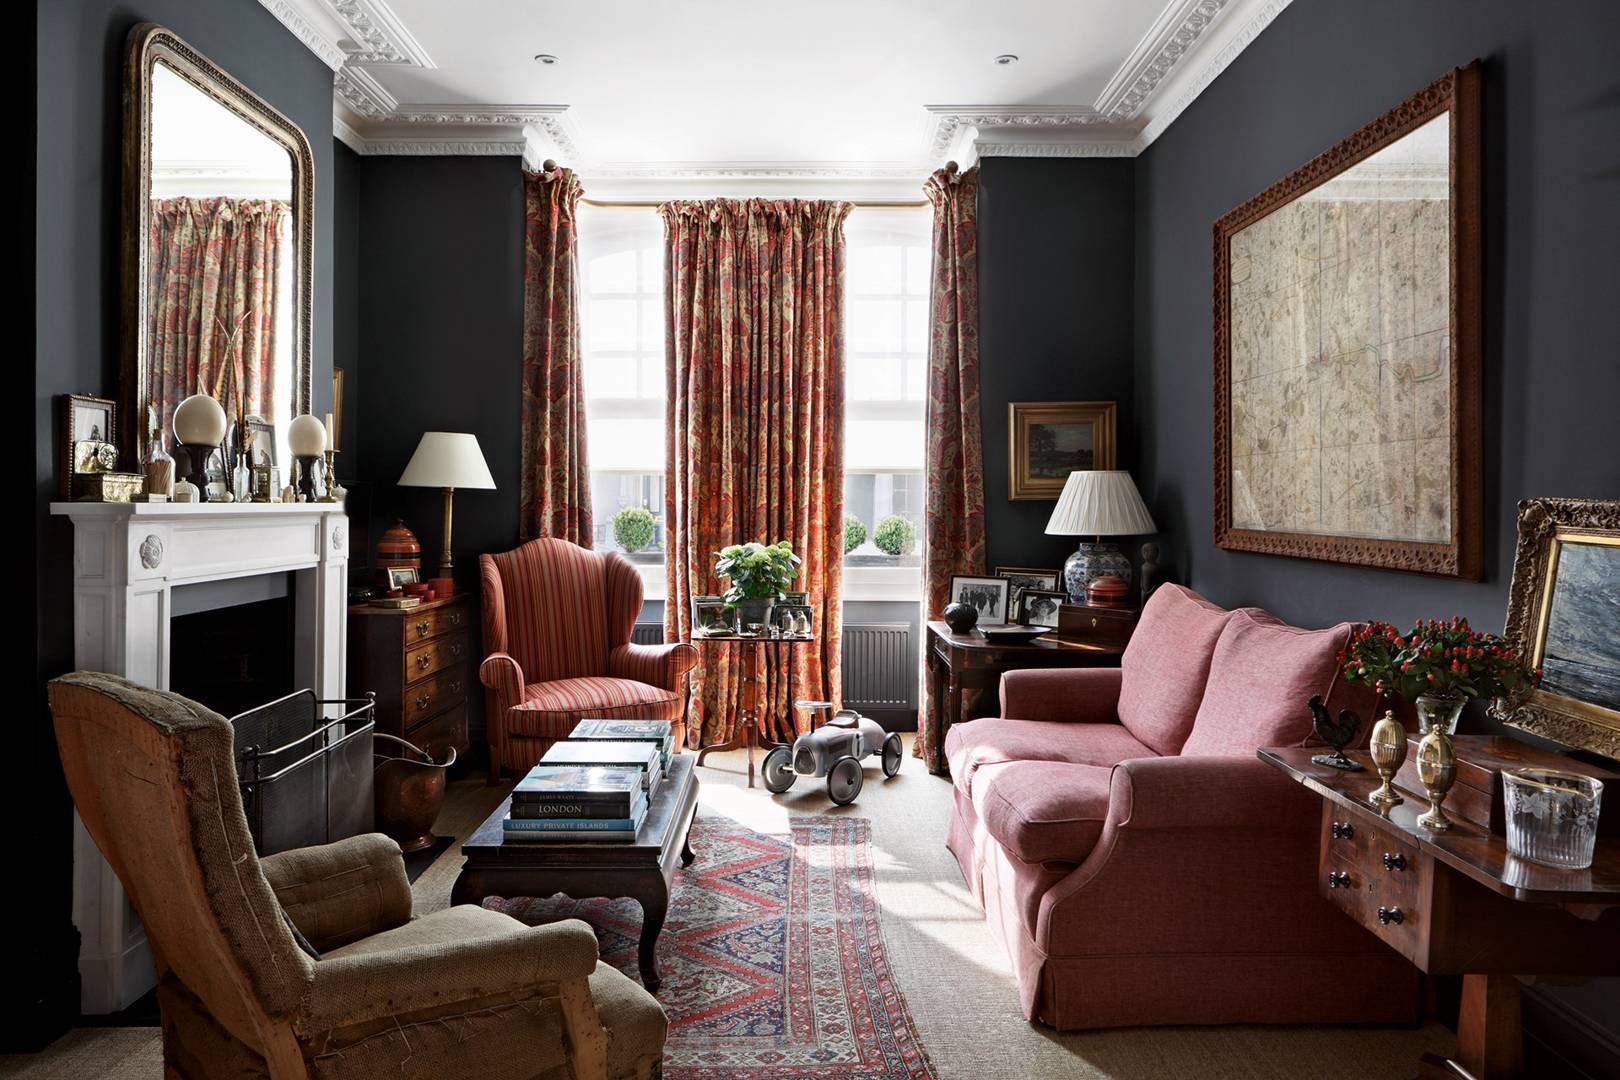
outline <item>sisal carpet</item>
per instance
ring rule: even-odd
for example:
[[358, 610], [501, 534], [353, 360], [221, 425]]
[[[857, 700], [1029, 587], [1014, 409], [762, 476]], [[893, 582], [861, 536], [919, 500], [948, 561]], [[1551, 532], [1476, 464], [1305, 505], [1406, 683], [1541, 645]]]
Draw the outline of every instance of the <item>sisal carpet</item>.
[[[1016, 986], [1005, 957], [991, 937], [943, 841], [951, 798], [949, 782], [929, 775], [908, 755], [900, 775], [886, 782], [873, 766], [855, 806], [833, 808], [822, 786], [802, 777], [791, 791], [778, 797], [745, 785], [743, 754], [712, 755], [700, 771], [700, 816], [728, 818], [763, 834], [786, 834], [791, 816], [860, 817], [871, 821], [870, 851], [887, 964], [905, 998], [920, 1041], [941, 1080], [1293, 1080], [1408, 1080], [1420, 1052], [1452, 1053], [1455, 1039], [1443, 1026], [1432, 1022], [1415, 1028], [1359, 1027], [1246, 1027], [1133, 1029], [1060, 1035], [1025, 1021], [1018, 1010]], [[0, 1057], [0, 1076], [44, 1078], [94, 1076], [99, 1080], [157, 1080], [162, 1075], [156, 1029], [80, 1029], [33, 1057]], [[481, 779], [455, 782], [437, 831], [465, 836], [500, 802], [507, 788], [485, 786]], [[418, 911], [444, 907], [462, 860], [452, 847], [413, 886]]]
[[[790, 834], [765, 834], [716, 816], [698, 818], [693, 827], [694, 864], [678, 872], [657, 953], [663, 980], [658, 996], [671, 1020], [663, 1067], [666, 1080], [775, 1080], [786, 1077], [813, 1077], [817, 1080], [933, 1080], [937, 1076], [921, 1048], [902, 993], [894, 983], [885, 956], [873, 886], [867, 819], [802, 815], [789, 820]], [[533, 925], [570, 917], [583, 918], [597, 929], [603, 960], [636, 977], [641, 911], [635, 901], [556, 899], [488, 899], [485, 904]]]

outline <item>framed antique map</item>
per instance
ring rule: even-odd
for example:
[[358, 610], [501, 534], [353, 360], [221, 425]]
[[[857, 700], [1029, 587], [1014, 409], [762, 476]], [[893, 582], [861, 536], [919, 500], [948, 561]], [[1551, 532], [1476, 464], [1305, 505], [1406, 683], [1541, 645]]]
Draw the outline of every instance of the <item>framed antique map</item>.
[[1216, 222], [1214, 229], [1215, 337], [1215, 534], [1220, 547], [1472, 578], [1480, 576], [1480, 74], [1478, 62], [1453, 71]]

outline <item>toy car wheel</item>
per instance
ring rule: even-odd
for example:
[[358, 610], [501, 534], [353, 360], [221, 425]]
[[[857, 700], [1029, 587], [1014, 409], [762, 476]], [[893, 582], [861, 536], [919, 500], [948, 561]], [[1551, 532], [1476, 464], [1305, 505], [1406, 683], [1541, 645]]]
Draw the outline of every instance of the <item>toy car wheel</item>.
[[795, 783], [796, 775], [791, 764], [792, 751], [788, 745], [777, 745], [770, 750], [764, 759], [761, 772], [764, 785], [770, 792], [778, 794], [785, 792]]
[[828, 797], [837, 805], [847, 805], [853, 802], [859, 794], [863, 783], [863, 772], [860, 763], [855, 757], [846, 755], [834, 762], [827, 774]]
[[898, 774], [901, 768], [903, 756], [903, 745], [899, 735], [891, 732], [885, 739], [882, 745], [882, 769], [885, 776], [891, 778]]

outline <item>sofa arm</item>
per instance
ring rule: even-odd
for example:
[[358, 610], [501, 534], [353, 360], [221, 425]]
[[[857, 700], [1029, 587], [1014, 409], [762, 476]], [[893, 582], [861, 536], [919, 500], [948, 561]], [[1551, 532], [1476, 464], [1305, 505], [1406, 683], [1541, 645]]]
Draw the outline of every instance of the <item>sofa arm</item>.
[[644, 645], [631, 642], [617, 647], [609, 655], [609, 674], [614, 677], [630, 679], [670, 691], [679, 690], [684, 684], [684, 679], [697, 663], [697, 649], [689, 643], [681, 642], [653, 645]]
[[515, 922], [510, 932], [460, 941], [416, 944], [397, 949], [324, 959], [314, 966], [314, 977], [296, 1025], [303, 1036], [339, 1028], [480, 999], [536, 995], [544, 985], [588, 977], [597, 967], [597, 942], [591, 927], [578, 919], [529, 928]]
[[398, 843], [379, 833], [368, 833], [329, 844], [285, 851], [261, 858], [261, 869], [288, 918], [315, 950], [323, 952], [404, 924], [412, 915], [412, 894]]
[[1083, 723], [1116, 723], [1122, 673], [1119, 668], [1083, 668], [1079, 669], [1025, 669], [1006, 672], [1001, 679], [1001, 716], [1010, 719], [1078, 722]]
[[525, 683], [521, 667], [515, 659], [506, 653], [496, 652], [486, 657], [479, 667], [479, 678], [482, 685], [494, 693], [501, 709], [514, 707], [521, 702]]
[[1166, 757], [1130, 759], [1115, 766], [1110, 779], [1109, 823], [1128, 829], [1244, 829], [1315, 832], [1318, 827], [1317, 797], [1256, 757], [1211, 757]]

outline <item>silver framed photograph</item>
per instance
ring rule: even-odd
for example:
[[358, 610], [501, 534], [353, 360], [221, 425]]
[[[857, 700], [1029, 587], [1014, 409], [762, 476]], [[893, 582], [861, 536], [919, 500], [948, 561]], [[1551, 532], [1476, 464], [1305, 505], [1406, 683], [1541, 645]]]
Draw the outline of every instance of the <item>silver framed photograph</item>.
[[250, 466], [270, 465], [278, 466], [276, 433], [274, 424], [259, 417], [249, 416], [245, 422], [247, 433], [246, 443]]
[[692, 621], [693, 633], [702, 636], [734, 636], [738, 632], [736, 616], [736, 610], [730, 606], [720, 597], [694, 597], [692, 601]]
[[390, 590], [402, 589], [405, 584], [415, 584], [419, 582], [419, 570], [415, 567], [388, 567], [386, 571]]
[[1017, 608], [1017, 622], [1022, 625], [1046, 627], [1056, 629], [1059, 624], [1059, 616], [1061, 605], [1068, 600], [1067, 593], [1054, 589], [1039, 589], [1029, 588], [1021, 591]]
[[962, 603], [977, 610], [979, 624], [994, 623], [1004, 623], [1009, 621], [1009, 599], [1011, 584], [1008, 578], [952, 575], [947, 603]]

